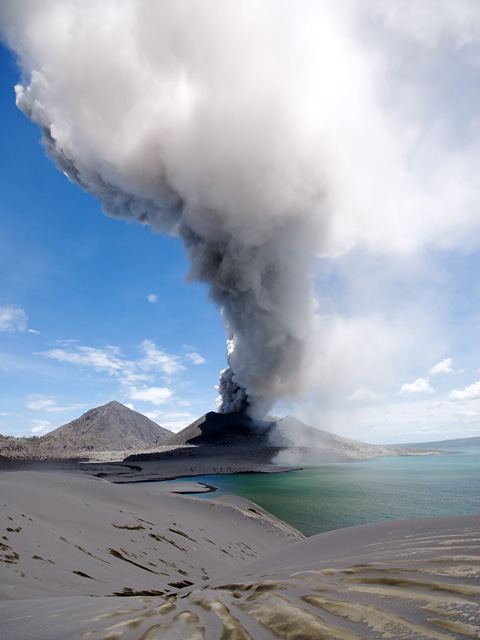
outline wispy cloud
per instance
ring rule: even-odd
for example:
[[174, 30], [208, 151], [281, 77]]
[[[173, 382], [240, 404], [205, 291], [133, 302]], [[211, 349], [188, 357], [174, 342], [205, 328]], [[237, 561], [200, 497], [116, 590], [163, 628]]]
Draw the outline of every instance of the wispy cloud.
[[[169, 387], [173, 378], [186, 370], [185, 362], [190, 361], [197, 365], [206, 362], [193, 347], [188, 347], [190, 351], [182, 356], [169, 353], [159, 347], [151, 340], [146, 339], [138, 347], [139, 357], [132, 359], [125, 358], [118, 347], [110, 345], [100, 348], [80, 345], [73, 341], [63, 341], [60, 345], [39, 354], [52, 360], [94, 370], [101, 373], [106, 373], [121, 383], [120, 392], [127, 400], [147, 402], [157, 406], [173, 400], [174, 392]], [[28, 408], [36, 410], [51, 411], [60, 411], [53, 397], [43, 396], [36, 394], [28, 397]], [[165, 383], [163, 387], [157, 384], [160, 378]]]
[[59, 406], [56, 396], [50, 396], [39, 394], [30, 394], [25, 401], [25, 407], [30, 410], [35, 411], [43, 411], [51, 413], [62, 412], [84, 407], [86, 405], [77, 403], [64, 406]]
[[163, 350], [158, 348], [152, 340], [144, 340], [140, 346], [140, 351], [146, 355], [138, 362], [139, 367], [145, 370], [154, 370], [159, 371], [169, 376], [176, 374], [184, 370], [185, 366], [181, 364], [179, 356], [169, 354]]
[[28, 330], [27, 324], [28, 318], [26, 313], [23, 308], [15, 304], [6, 305], [0, 306], [0, 331], [12, 333], [17, 332], [27, 332]]
[[180, 361], [180, 357], [166, 352], [158, 348], [152, 340], [144, 340], [139, 347], [139, 350], [144, 356], [136, 360], [129, 360], [123, 357], [120, 348], [111, 345], [101, 348], [78, 345], [74, 343], [66, 344], [61, 348], [54, 348], [38, 354], [60, 362], [65, 362], [82, 367], [89, 367], [98, 372], [105, 372], [110, 375], [122, 378], [124, 382], [129, 384], [143, 380], [147, 380], [151, 372], [159, 373], [165, 376], [172, 376], [184, 370], [185, 366]]
[[413, 383], [404, 383], [401, 387], [398, 393], [400, 395], [413, 395], [429, 393], [433, 393], [434, 389], [430, 386], [429, 382], [429, 378], [423, 378], [419, 377]]
[[148, 302], [154, 304], [152, 303], [156, 303], [158, 300], [158, 295], [154, 294], [149, 294], [147, 297]]
[[48, 421], [35, 419], [30, 422], [35, 425], [30, 430], [31, 433], [35, 434], [44, 433], [50, 431], [53, 427]]
[[186, 357], [191, 360], [193, 364], [198, 365], [205, 364], [207, 361], [204, 357], [199, 354], [194, 348], [188, 345], [183, 345], [186, 350]]
[[57, 348], [41, 352], [40, 355], [61, 362], [65, 362], [85, 367], [91, 367], [97, 371], [103, 371], [112, 374], [117, 374], [122, 371], [135, 366], [128, 361], [120, 359], [116, 348], [108, 347], [101, 349], [85, 346], [75, 346], [73, 350]]

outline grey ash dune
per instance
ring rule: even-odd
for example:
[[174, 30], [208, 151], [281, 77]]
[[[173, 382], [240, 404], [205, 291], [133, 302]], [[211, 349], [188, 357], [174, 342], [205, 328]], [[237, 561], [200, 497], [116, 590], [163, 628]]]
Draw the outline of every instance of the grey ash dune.
[[170, 595], [186, 584], [201, 583], [212, 577], [284, 547], [288, 542], [303, 539], [303, 535], [250, 502], [239, 499], [236, 504], [226, 504], [204, 500], [185, 499], [169, 493], [169, 485], [141, 485], [119, 486], [103, 480], [79, 475], [32, 471], [0, 472], [2, 500], [0, 554], [0, 599], [22, 599], [79, 595], [99, 596], [126, 595], [142, 592]]
[[[258, 423], [238, 414], [220, 415], [211, 412], [168, 440], [164, 450], [137, 457], [138, 463], [98, 464], [74, 462], [73, 473], [49, 472], [48, 460], [41, 471], [5, 471], [0, 474], [0, 487], [3, 507], [0, 513], [0, 636], [14, 640], [58, 640], [85, 637], [95, 640], [253, 640], [372, 639], [446, 640], [480, 637], [480, 560], [478, 515], [383, 523], [335, 531], [307, 538], [248, 500], [227, 495], [215, 500], [172, 495], [172, 486], [164, 483], [120, 486], [88, 475], [101, 475], [115, 482], [241, 471], [278, 471], [283, 469], [271, 462], [274, 455], [302, 451], [329, 452], [329, 459], [353, 460], [384, 455], [414, 455], [413, 450], [367, 445], [308, 427], [292, 418]], [[88, 419], [71, 427], [81, 437], [82, 424], [101, 425], [106, 415], [95, 409]], [[107, 415], [122, 411], [121, 406], [107, 407]]]
[[478, 516], [459, 516], [380, 523], [324, 533], [307, 539], [249, 501], [231, 497], [216, 501], [168, 495], [164, 486], [120, 486], [75, 474], [20, 472], [0, 473], [2, 495], [0, 563], [0, 636], [12, 640], [60, 640], [86, 637], [92, 640], [272, 640], [393, 640], [456, 640], [480, 637], [480, 557]]

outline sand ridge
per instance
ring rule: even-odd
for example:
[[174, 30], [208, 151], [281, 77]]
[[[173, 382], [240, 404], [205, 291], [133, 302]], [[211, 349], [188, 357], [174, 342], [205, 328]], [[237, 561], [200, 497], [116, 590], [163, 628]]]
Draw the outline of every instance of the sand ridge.
[[[218, 639], [255, 640], [278, 638], [285, 640], [327, 639], [332, 640], [442, 640], [480, 637], [480, 554], [478, 528], [480, 521], [477, 515], [413, 520], [366, 525], [319, 535], [297, 543], [196, 588], [182, 589], [174, 600], [159, 606], [144, 604], [144, 613], [122, 614], [114, 624], [93, 626], [89, 637], [95, 640], [113, 637], [129, 640], [145, 640], [183, 638], [202, 640]], [[439, 549], [447, 550], [445, 555], [437, 556]], [[136, 624], [135, 632], [129, 627]]]
[[2, 508], [0, 597], [11, 599], [74, 595], [110, 596], [135, 593], [165, 595], [175, 592], [184, 585], [207, 580], [212, 576], [277, 549], [304, 535], [245, 500], [236, 505], [171, 494], [171, 488], [153, 484], [120, 486], [100, 479], [70, 474], [57, 474], [25, 471], [0, 474]]
[[[0, 473], [2, 504], [1, 522], [0, 635], [8, 640], [86, 638], [93, 640], [247, 640], [374, 639], [385, 640], [439, 640], [480, 637], [480, 516], [459, 516], [380, 523], [324, 533], [307, 539], [251, 502], [237, 497], [222, 497], [220, 501], [172, 494], [167, 484], [118, 485], [78, 473], [19, 471]], [[182, 490], [191, 488], [188, 482], [180, 484]]]

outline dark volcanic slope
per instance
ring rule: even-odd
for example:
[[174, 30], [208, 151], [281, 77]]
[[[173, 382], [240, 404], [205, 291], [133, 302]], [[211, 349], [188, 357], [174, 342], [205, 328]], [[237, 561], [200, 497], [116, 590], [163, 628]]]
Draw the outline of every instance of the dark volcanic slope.
[[233, 445], [237, 446], [258, 445], [269, 445], [269, 432], [275, 427], [275, 422], [268, 422], [257, 420], [253, 420], [246, 415], [237, 413], [221, 414], [214, 412], [209, 412], [178, 433], [171, 437], [162, 444], [180, 446], [186, 445], [209, 446], [213, 445], [220, 446]]
[[233, 447], [250, 448], [269, 447], [274, 454], [274, 449], [286, 449], [300, 452], [302, 461], [308, 463], [311, 456], [312, 462], [329, 461], [342, 461], [367, 459], [384, 456], [411, 455], [423, 455], [428, 453], [424, 450], [410, 449], [369, 444], [336, 435], [317, 428], [309, 427], [291, 416], [275, 421], [268, 422], [252, 419], [242, 414], [220, 414], [211, 411], [161, 444], [178, 446], [193, 445], [204, 447]]
[[15, 457], [59, 457], [81, 455], [86, 452], [97, 451], [110, 451], [136, 449], [143, 449], [159, 444], [171, 436], [172, 432], [158, 425], [143, 415], [126, 407], [118, 402], [114, 401], [88, 411], [78, 418], [41, 437], [35, 438], [11, 438], [5, 439], [0, 442], [2, 454]]

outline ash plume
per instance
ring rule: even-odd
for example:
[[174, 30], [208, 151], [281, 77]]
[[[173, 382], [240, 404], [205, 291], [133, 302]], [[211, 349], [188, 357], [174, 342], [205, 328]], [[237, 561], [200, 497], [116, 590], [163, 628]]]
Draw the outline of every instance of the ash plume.
[[190, 278], [208, 283], [211, 301], [220, 309], [228, 340], [227, 367], [220, 375], [220, 411], [242, 411], [262, 418], [278, 399], [298, 396], [306, 390], [306, 375], [314, 358], [315, 299], [312, 256], [336, 256], [358, 245], [374, 251], [409, 253], [429, 243], [445, 248], [472, 235], [477, 223], [472, 205], [477, 195], [470, 162], [474, 149], [467, 142], [454, 181], [469, 188], [452, 189], [452, 181], [441, 179], [447, 155], [440, 133], [419, 131], [438, 95], [422, 96], [423, 76], [409, 78], [410, 95], [402, 102], [391, 81], [387, 61], [399, 53], [385, 50], [385, 32], [425, 49], [432, 48], [447, 29], [455, 46], [464, 41], [478, 43], [479, 34], [471, 27], [475, 7], [467, 1], [457, 3], [453, 21], [447, 3], [434, 4], [435, 22], [427, 24], [413, 2], [365, 3], [254, 1], [231, 3], [215, 0], [201, 2], [112, 0], [108, 2], [61, 0], [4, 0], [0, 9], [2, 37], [17, 54], [24, 76], [16, 89], [18, 107], [41, 128], [45, 150], [67, 177], [98, 198], [106, 214], [151, 225], [155, 231], [179, 235], [190, 259]]

